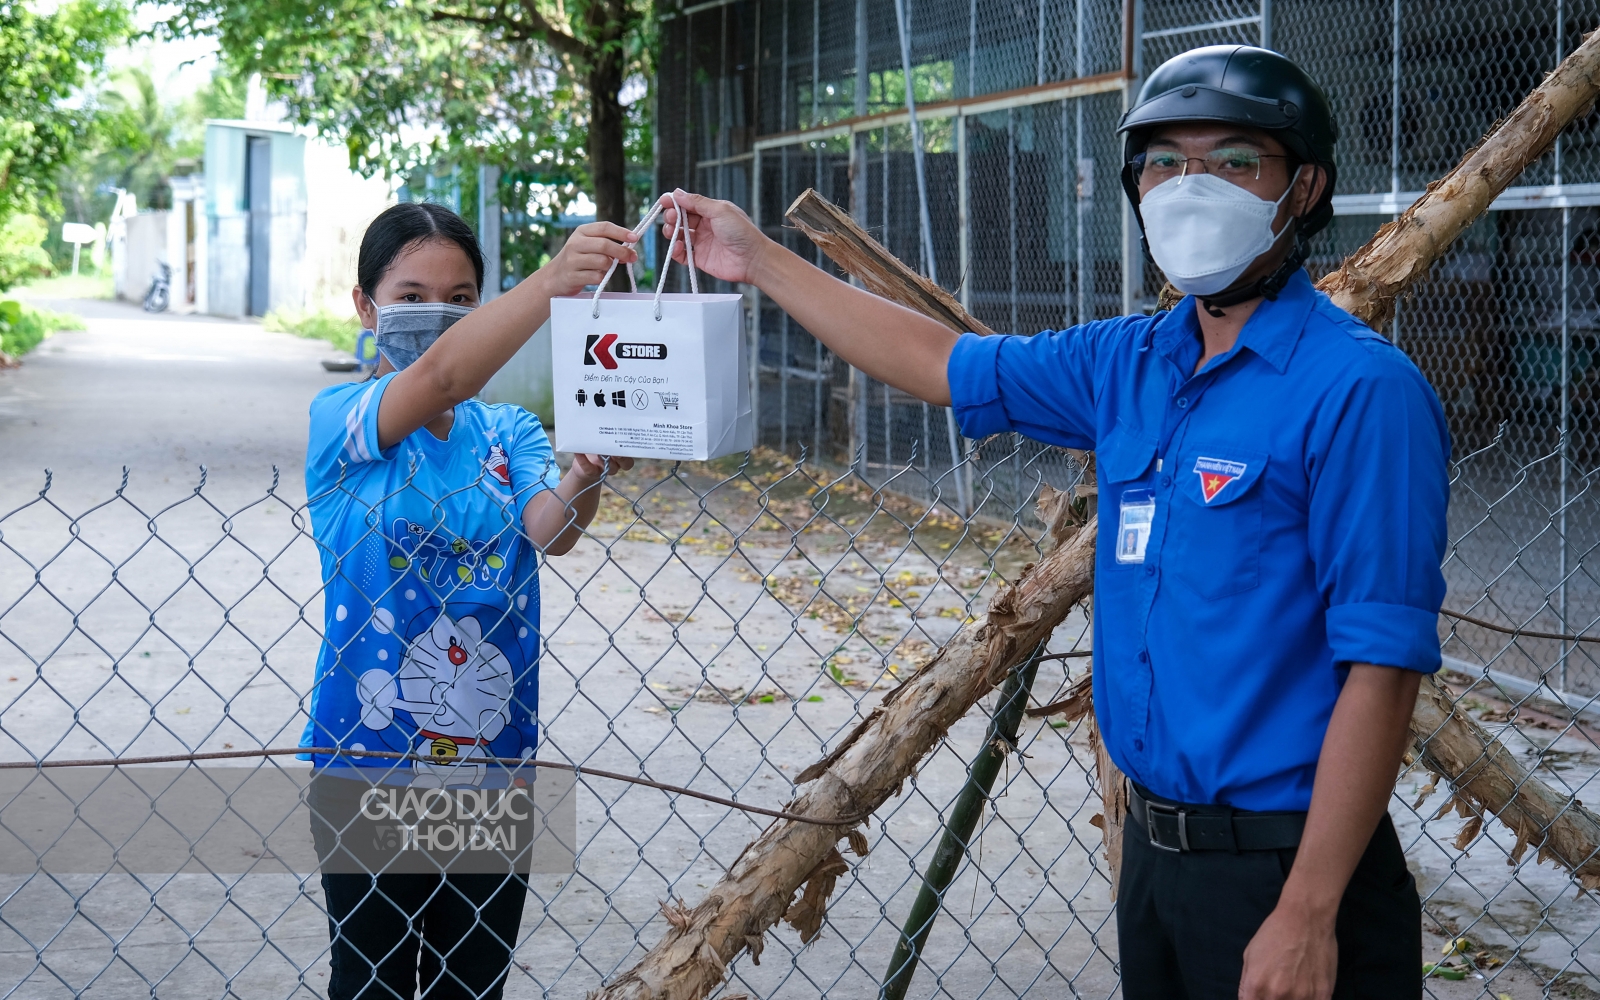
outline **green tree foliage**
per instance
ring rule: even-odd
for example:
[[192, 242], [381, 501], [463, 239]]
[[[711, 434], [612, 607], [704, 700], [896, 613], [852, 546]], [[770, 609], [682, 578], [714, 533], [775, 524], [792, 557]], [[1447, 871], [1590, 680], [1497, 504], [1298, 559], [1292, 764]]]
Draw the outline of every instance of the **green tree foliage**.
[[17, 214], [0, 224], [0, 292], [33, 278], [47, 276], [53, 270], [50, 258], [41, 245], [46, 235], [45, 221], [31, 214]]
[[58, 266], [71, 260], [72, 248], [60, 240], [60, 221], [105, 222], [115, 202], [114, 188], [133, 192], [140, 208], [170, 208], [169, 176], [199, 169], [204, 150], [204, 119], [243, 117], [243, 87], [227, 74], [217, 73], [209, 83], [183, 101], [164, 101], [161, 87], [146, 68], [130, 67], [114, 73], [87, 101], [90, 126], [81, 143], [79, 155], [57, 176], [60, 208], [45, 245]]
[[48, 13], [37, 13], [25, 0], [0, 0], [0, 226], [16, 214], [54, 207], [59, 172], [73, 160], [93, 124], [93, 112], [80, 99], [80, 90], [101, 69], [107, 49], [125, 39], [130, 29], [128, 13], [120, 0], [66, 0]]
[[174, 35], [213, 35], [219, 39], [225, 59], [243, 74], [261, 72], [271, 95], [286, 102], [292, 118], [348, 146], [352, 167], [365, 173], [407, 174], [425, 162], [473, 160], [549, 175], [551, 184], [574, 182], [592, 189], [600, 218], [623, 221], [628, 214], [627, 167], [629, 148], [649, 143], [645, 101], [624, 107], [619, 96], [628, 78], [649, 73], [651, 0], [330, 0], [177, 0], [178, 12], [165, 26]]
[[84, 322], [78, 317], [42, 309], [12, 300], [0, 301], [0, 356], [14, 359], [29, 352], [52, 333], [62, 330], [84, 330]]

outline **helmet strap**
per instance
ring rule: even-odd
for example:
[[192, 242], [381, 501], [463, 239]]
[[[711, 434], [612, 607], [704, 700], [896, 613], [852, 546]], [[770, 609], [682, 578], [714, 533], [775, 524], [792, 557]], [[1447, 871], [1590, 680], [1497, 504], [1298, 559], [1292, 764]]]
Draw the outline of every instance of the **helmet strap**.
[[1294, 275], [1302, 269], [1309, 255], [1307, 241], [1296, 231], [1293, 249], [1280, 265], [1271, 273], [1247, 285], [1228, 290], [1213, 296], [1199, 297], [1199, 301], [1209, 314], [1218, 318], [1224, 317], [1226, 308], [1260, 297], [1270, 301], [1275, 300]]

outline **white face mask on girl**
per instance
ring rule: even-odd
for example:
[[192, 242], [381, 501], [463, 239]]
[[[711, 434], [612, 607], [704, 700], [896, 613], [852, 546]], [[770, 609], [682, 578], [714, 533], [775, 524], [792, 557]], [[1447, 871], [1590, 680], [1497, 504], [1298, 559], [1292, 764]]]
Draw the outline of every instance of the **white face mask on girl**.
[[377, 329], [374, 337], [377, 348], [397, 370], [403, 370], [417, 360], [445, 330], [472, 311], [472, 307], [448, 303], [422, 303], [398, 303], [379, 307], [377, 311]]
[[1275, 201], [1263, 199], [1232, 183], [1208, 173], [1190, 174], [1166, 180], [1141, 198], [1139, 208], [1144, 221], [1146, 238], [1152, 257], [1174, 287], [1185, 294], [1214, 295], [1228, 289], [1254, 260], [1271, 249], [1283, 234], [1273, 232], [1272, 225], [1282, 201], [1292, 190], [1300, 172], [1298, 168], [1285, 194]]

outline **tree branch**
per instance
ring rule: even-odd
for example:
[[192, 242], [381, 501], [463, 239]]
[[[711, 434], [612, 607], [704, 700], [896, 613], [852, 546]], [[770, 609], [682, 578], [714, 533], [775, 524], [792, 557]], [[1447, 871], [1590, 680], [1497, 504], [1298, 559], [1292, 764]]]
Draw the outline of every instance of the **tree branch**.
[[557, 28], [531, 7], [524, 7], [528, 21], [505, 17], [485, 17], [452, 10], [436, 9], [429, 12], [429, 20], [436, 22], [450, 21], [498, 30], [519, 41], [544, 41], [561, 54], [579, 60], [588, 61], [593, 58], [592, 48], [577, 38]]

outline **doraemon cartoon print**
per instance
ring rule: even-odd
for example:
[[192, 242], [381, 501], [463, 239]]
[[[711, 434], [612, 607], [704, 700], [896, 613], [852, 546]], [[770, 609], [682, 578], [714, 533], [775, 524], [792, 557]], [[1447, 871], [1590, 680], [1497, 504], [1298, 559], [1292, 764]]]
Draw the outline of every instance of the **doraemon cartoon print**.
[[495, 756], [490, 745], [510, 724], [515, 673], [505, 652], [485, 638], [478, 618], [467, 615], [455, 621], [441, 611], [428, 629], [411, 640], [397, 673], [374, 667], [361, 675], [357, 687], [362, 710], [362, 726], [379, 732], [394, 726], [397, 710], [407, 713], [416, 733], [417, 752], [430, 758], [430, 762], [412, 761], [414, 785], [481, 784], [487, 768], [471, 759]]
[[511, 486], [511, 478], [509, 460], [500, 442], [495, 442], [491, 446], [484, 462], [484, 469], [485, 473], [503, 486]]

